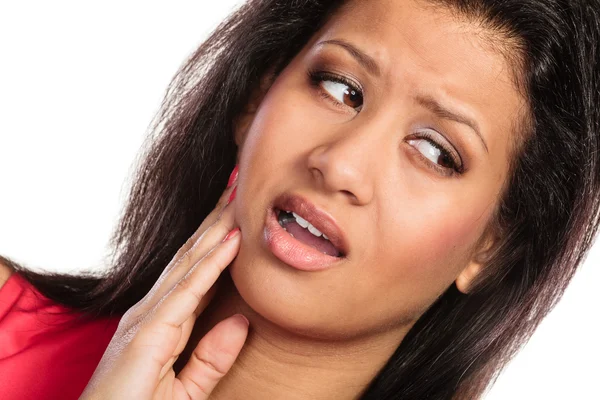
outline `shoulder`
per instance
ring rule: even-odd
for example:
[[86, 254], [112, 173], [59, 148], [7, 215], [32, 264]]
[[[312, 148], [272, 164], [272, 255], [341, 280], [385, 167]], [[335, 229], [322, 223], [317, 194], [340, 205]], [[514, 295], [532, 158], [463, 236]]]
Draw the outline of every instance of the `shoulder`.
[[2, 287], [13, 273], [13, 271], [10, 267], [6, 265], [0, 260], [0, 290]]

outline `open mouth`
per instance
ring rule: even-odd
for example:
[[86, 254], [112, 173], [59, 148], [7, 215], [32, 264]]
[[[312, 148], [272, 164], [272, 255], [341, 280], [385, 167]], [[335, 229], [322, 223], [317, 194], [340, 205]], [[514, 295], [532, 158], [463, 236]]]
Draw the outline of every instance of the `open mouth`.
[[344, 257], [344, 254], [333, 245], [325, 234], [322, 233], [309, 222], [294, 212], [282, 210], [276, 208], [274, 209], [278, 221], [281, 227], [297, 240], [309, 246], [314, 248], [323, 253], [335, 257]]

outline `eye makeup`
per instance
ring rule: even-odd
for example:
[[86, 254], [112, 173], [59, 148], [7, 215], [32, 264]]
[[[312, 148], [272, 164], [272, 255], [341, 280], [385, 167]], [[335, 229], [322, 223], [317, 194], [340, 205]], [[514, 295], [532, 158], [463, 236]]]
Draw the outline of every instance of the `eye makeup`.
[[[355, 115], [359, 113], [363, 106], [364, 96], [362, 86], [351, 79], [341, 74], [328, 71], [325, 67], [309, 67], [306, 72], [310, 87], [317, 92], [320, 97], [336, 108], [344, 112], [349, 112]], [[462, 158], [457, 150], [445, 140], [445, 135], [432, 129], [419, 129], [416, 133], [410, 136], [408, 143], [414, 147], [418, 156], [425, 166], [444, 177], [459, 177], [466, 171]], [[329, 83], [330, 87], [332, 82], [349, 88], [343, 91], [343, 98], [341, 102], [328, 90], [323, 85]], [[433, 147], [429, 150], [425, 149], [426, 154], [438, 157], [442, 164], [432, 160], [420, 151], [426, 145]], [[359, 102], [359, 106], [354, 106], [344, 103], [347, 101], [354, 103]], [[439, 139], [440, 135], [444, 139]]]
[[[438, 139], [434, 139], [436, 135], [431, 129], [423, 129], [425, 130], [420, 130], [407, 141], [411, 145], [416, 143], [418, 147], [422, 147], [422, 143], [426, 142], [432, 146], [439, 153], [437, 155], [443, 164], [448, 166], [444, 166], [431, 160], [418, 150], [419, 157], [423, 159], [428, 167], [444, 176], [451, 177], [455, 177], [463, 174], [465, 170], [464, 165], [459, 154], [449, 145]], [[430, 149], [428, 153], [433, 154]]]
[[[328, 81], [335, 82], [348, 86], [349, 90], [345, 91], [351, 101], [357, 101], [357, 98], [360, 98], [361, 105], [357, 107], [362, 108], [362, 103], [363, 93], [361, 87], [342, 75], [313, 69], [309, 69], [307, 73], [311, 86], [320, 92], [323, 98], [332, 102], [335, 107], [346, 109], [349, 107], [341, 103], [328, 94], [321, 88], [321, 84]], [[355, 110], [358, 112], [361, 110]]]

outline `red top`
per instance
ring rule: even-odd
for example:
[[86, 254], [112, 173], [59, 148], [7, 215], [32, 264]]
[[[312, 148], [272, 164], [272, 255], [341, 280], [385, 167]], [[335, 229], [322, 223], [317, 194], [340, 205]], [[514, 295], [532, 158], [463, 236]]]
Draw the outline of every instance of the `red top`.
[[0, 290], [0, 397], [4, 400], [45, 399], [76, 400], [83, 391], [101, 358], [117, 327], [120, 318], [104, 318], [84, 321], [75, 319], [79, 314], [57, 314], [69, 309], [45, 297], [32, 285], [17, 273], [13, 272]]

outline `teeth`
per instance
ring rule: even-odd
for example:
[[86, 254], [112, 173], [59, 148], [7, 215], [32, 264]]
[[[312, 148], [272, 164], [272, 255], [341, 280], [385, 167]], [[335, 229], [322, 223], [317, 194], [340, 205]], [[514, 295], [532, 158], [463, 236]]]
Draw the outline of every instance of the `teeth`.
[[325, 238], [327, 240], [329, 240], [327, 236], [324, 234], [322, 235], [324, 239]]
[[327, 239], [329, 238], [307, 221], [294, 212], [292, 212], [293, 215], [296, 220], [297, 223], [302, 227], [309, 230], [309, 232], [315, 236], [319, 237], [322, 235], [325, 239], [329, 240]]
[[309, 224], [308, 221], [307, 221], [294, 212], [292, 213], [296, 220], [298, 224], [304, 228], [307, 228]]
[[316, 228], [310, 224], [308, 226], [308, 230], [314, 235], [318, 237], [322, 235], [322, 232], [321, 232]]

